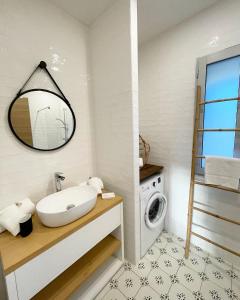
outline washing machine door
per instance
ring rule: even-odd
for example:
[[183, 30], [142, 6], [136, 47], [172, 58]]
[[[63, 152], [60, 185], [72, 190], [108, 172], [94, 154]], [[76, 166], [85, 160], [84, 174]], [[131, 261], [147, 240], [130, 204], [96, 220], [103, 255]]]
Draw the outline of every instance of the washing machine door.
[[165, 196], [162, 193], [156, 192], [150, 198], [147, 205], [145, 212], [145, 221], [146, 225], [149, 229], [153, 229], [159, 226], [164, 220], [166, 214], [167, 208], [167, 200]]

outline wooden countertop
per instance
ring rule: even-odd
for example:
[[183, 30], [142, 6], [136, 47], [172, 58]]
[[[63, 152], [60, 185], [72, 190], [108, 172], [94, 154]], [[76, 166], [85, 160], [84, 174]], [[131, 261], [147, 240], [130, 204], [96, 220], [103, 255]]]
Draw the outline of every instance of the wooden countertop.
[[108, 200], [104, 200], [100, 197], [98, 197], [96, 205], [94, 209], [84, 216], [70, 224], [61, 227], [51, 228], [45, 226], [40, 223], [40, 221], [36, 215], [33, 216], [33, 231], [28, 237], [22, 238], [21, 236], [13, 237], [10, 233], [6, 231], [0, 235], [0, 251], [3, 267], [5, 274], [8, 274], [16, 269], [25, 263], [38, 255], [65, 238], [85, 225], [89, 223], [104, 213], [109, 210], [123, 201], [120, 196], [116, 196], [114, 199]]
[[141, 169], [140, 167], [140, 181], [141, 181], [157, 173], [161, 173], [164, 167], [162, 166], [155, 165], [149, 164], [144, 165]]

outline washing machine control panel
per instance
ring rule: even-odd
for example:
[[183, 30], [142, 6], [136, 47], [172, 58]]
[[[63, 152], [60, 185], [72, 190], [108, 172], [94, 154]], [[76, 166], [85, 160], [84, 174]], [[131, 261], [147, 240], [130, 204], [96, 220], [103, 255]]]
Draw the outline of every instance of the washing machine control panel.
[[159, 176], [156, 180], [152, 182], [152, 186], [154, 187], [158, 186], [156, 185], [161, 183], [161, 177]]
[[161, 178], [159, 175], [152, 183], [153, 188], [154, 187], [158, 187], [156, 186], [161, 183]]
[[141, 184], [141, 189], [143, 193], [147, 192], [154, 188], [154, 189], [161, 190], [162, 190], [162, 179], [160, 175], [155, 175], [157, 176], [154, 176], [150, 178], [145, 182]]

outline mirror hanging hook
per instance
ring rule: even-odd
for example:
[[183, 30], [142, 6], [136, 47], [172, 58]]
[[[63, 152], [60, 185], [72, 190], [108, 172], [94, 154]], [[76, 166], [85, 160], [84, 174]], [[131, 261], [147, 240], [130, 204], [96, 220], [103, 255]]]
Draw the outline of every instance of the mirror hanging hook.
[[46, 69], [47, 67], [47, 63], [44, 61], [40, 61], [38, 68], [39, 67], [42, 69]]
[[18, 92], [16, 96], [17, 97], [19, 97], [22, 92], [22, 91], [30, 80], [34, 74], [37, 70], [39, 68], [45, 70], [45, 71], [52, 81], [56, 87], [57, 89], [63, 97], [64, 101], [70, 106], [70, 104], [69, 102], [58, 85], [47, 68], [47, 63], [44, 61], [40, 61], [39, 65], [37, 66], [26, 81], [22, 87]]

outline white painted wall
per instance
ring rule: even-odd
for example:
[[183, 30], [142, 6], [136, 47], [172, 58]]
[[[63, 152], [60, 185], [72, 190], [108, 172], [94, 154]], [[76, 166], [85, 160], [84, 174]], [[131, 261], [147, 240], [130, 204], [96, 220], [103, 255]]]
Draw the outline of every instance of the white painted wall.
[[93, 85], [93, 91], [95, 115], [96, 147], [97, 175], [103, 179], [107, 187], [117, 193], [124, 197], [125, 239], [125, 245], [126, 255], [129, 260], [133, 261], [138, 258], [137, 248], [139, 252], [139, 219], [138, 215], [139, 211], [138, 186], [139, 179], [138, 160], [138, 91], [137, 48], [137, 21], [136, 0], [124, 0], [117, 1], [103, 14], [97, 20], [91, 28], [90, 34], [92, 55], [91, 58]]
[[[55, 171], [61, 171], [65, 173], [66, 179], [64, 183], [65, 187], [78, 183], [94, 173], [93, 145], [92, 138], [93, 137], [89, 91], [88, 48], [88, 28], [83, 25], [63, 11], [45, 0], [38, 1], [22, 0], [0, 0], [0, 114], [0, 209], [15, 201], [19, 200], [28, 195], [32, 200], [37, 201], [45, 195], [53, 192], [53, 175]], [[49, 152], [39, 152], [27, 148], [16, 140], [9, 128], [7, 121], [7, 113], [10, 102], [40, 60], [46, 60], [50, 71], [70, 102], [76, 115], [77, 126], [75, 135], [69, 144], [57, 151]], [[44, 76], [39, 82], [43, 84], [42, 88], [52, 87], [49, 79]], [[32, 87], [37, 87], [36, 80]]]
[[[222, 1], [192, 18], [182, 23], [140, 47], [139, 59], [140, 111], [140, 131], [145, 139], [151, 144], [150, 162], [164, 165], [166, 176], [166, 189], [169, 202], [167, 221], [167, 228], [176, 234], [185, 238], [187, 219], [187, 213], [191, 158], [195, 88], [195, 70], [197, 58], [240, 43], [240, 2], [236, 0]], [[196, 191], [196, 200], [204, 203], [214, 211], [239, 220], [240, 210], [240, 199], [237, 195], [198, 187]], [[239, 250], [240, 244], [239, 227], [220, 222], [212, 218], [195, 214], [194, 222], [211, 229], [211, 232], [197, 226], [193, 226], [195, 230], [228, 246]], [[206, 243], [201, 243], [195, 239], [194, 242], [199, 243], [210, 251], [214, 252], [219, 251]]]

